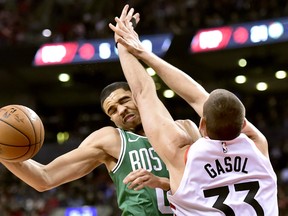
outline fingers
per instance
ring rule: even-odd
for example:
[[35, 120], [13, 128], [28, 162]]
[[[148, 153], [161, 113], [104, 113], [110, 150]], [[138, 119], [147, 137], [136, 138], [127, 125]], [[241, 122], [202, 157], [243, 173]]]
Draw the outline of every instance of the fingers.
[[127, 3], [124, 7], [120, 16], [121, 21], [122, 20], [126, 17], [128, 9], [129, 9], [129, 5]]
[[[125, 29], [125, 27], [129, 28], [130, 32], [131, 30], [131, 29], [135, 28], [135, 27], [140, 20], [140, 15], [139, 13], [135, 13], [134, 15], [134, 8], [131, 8], [129, 9], [129, 5], [127, 4], [126, 4], [123, 9], [119, 18], [117, 17], [115, 17], [116, 24], [115, 27], [120, 27], [123, 31], [124, 29], [127, 33], [128, 29]], [[114, 31], [116, 33], [120, 33], [116, 31], [116, 28], [113, 28], [111, 23], [109, 23], [109, 25], [110, 29]], [[128, 8], [129, 10], [128, 12]], [[134, 28], [131, 28], [132, 27]]]
[[[132, 16], [135, 20], [136, 25], [140, 20], [140, 15], [139, 13], [135, 13], [134, 15], [134, 8], [131, 8], [129, 9], [129, 5], [127, 4], [126, 4], [123, 9], [119, 18], [122, 21], [129, 20], [129, 22], [132, 18]], [[128, 12], [128, 8], [129, 10]]]
[[123, 23], [118, 17], [115, 17], [116, 25], [115, 27], [113, 24], [109, 23], [109, 25], [110, 29], [116, 33], [121, 36], [124, 36], [125, 31], [124, 33], [123, 29], [125, 29], [125, 27]]
[[125, 47], [127, 47], [125, 48], [129, 47], [129, 45], [125, 39], [123, 38], [125, 34], [125, 32], [120, 29], [116, 27], [112, 24], [110, 22], [109, 26], [111, 30], [115, 32], [115, 34], [116, 34], [120, 37], [117, 37], [116, 42], [121, 44]]
[[135, 18], [136, 22], [137, 25], [140, 20], [140, 15], [141, 14], [137, 13], [132, 16]]
[[126, 19], [131, 20], [132, 17], [134, 13], [134, 8], [131, 8], [128, 13], [126, 17]]
[[141, 189], [146, 186], [146, 183], [148, 179], [146, 178], [148, 177], [142, 176], [144, 177], [140, 177], [129, 183], [128, 182], [128, 186], [126, 186], [130, 189], [138, 190]]
[[143, 174], [143, 169], [139, 169], [134, 171], [133, 171], [126, 176], [126, 178], [124, 178], [123, 183], [127, 184], [128, 183], [135, 180], [136, 179], [142, 176]]
[[116, 25], [115, 27], [113, 24], [109, 23], [109, 25], [110, 29], [114, 31], [117, 34], [122, 37], [124, 37], [128, 35], [131, 31], [132, 29], [133, 31], [132, 23], [128, 21], [125, 19], [124, 23], [119, 19], [121, 18], [115, 17]]
[[124, 19], [123, 21], [117, 17], [115, 17], [115, 20], [120, 30], [121, 28], [122, 31], [126, 30], [127, 31], [125, 23], [126, 23], [127, 19]]
[[[143, 189], [145, 186], [144, 184], [140, 184], [138, 185], [134, 188], [132, 189], [136, 191]], [[131, 189], [133, 188], [128, 188]]]
[[128, 51], [135, 55], [137, 55], [137, 48], [141, 46], [138, 35], [134, 30], [135, 26], [136, 26], [140, 19], [140, 15], [141, 14], [137, 13], [134, 14], [134, 8], [129, 9], [129, 5], [127, 3], [123, 9], [120, 17], [115, 17], [116, 24], [109, 23], [109, 28], [115, 33], [114, 36], [115, 42], [122, 44]]
[[147, 185], [149, 181], [150, 172], [147, 171], [143, 169], [139, 169], [132, 172], [128, 175], [126, 177], [123, 181], [124, 184], [128, 184], [128, 186], [127, 186], [129, 189], [140, 190], [146, 186], [148, 186]]
[[121, 14], [119, 18], [120, 18], [121, 21], [124, 21], [126, 19], [131, 20], [133, 16], [134, 19], [135, 17], [136, 25], [140, 20], [140, 15], [139, 13], [135, 13], [134, 15], [134, 8], [130, 8], [130, 9], [128, 12], [129, 6], [130, 5], [126, 4], [123, 9]]

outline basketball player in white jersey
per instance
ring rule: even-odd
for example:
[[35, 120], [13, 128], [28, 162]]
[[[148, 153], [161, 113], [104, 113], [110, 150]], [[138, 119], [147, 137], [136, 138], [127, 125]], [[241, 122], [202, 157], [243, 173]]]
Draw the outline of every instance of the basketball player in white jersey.
[[[109, 24], [110, 28], [119, 36], [114, 38], [118, 43], [119, 58], [126, 78], [129, 84], [140, 112], [145, 132], [152, 145], [167, 166], [170, 176], [170, 183], [169, 200], [175, 215], [208, 216], [225, 215], [229, 216], [238, 215], [251, 216], [255, 215], [278, 216], [277, 191], [277, 179], [269, 159], [268, 144], [264, 135], [245, 118], [245, 108], [239, 99], [232, 93], [223, 89], [217, 89], [209, 94], [196, 82], [186, 74], [145, 49], [141, 43], [129, 20], [131, 20], [126, 6], [121, 13], [127, 16], [125, 21], [115, 18], [117, 25]], [[175, 123], [168, 111], [157, 96], [154, 82], [137, 59], [142, 61], [154, 69], [167, 85], [188, 102], [201, 118], [199, 128], [204, 137], [192, 144], [187, 132], [188, 128]], [[142, 180], [137, 171], [124, 178], [124, 183], [130, 183], [131, 188], [136, 187]]]

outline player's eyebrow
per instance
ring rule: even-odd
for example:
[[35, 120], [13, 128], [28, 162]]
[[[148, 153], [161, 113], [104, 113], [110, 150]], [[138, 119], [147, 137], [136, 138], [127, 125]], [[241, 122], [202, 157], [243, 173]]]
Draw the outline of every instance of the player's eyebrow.
[[123, 95], [123, 96], [119, 98], [116, 102], [117, 103], [115, 103], [108, 107], [107, 112], [108, 116], [113, 108], [114, 110], [116, 105], [117, 104], [122, 104], [124, 102], [126, 101], [124, 100], [131, 99], [131, 97], [127, 95]]

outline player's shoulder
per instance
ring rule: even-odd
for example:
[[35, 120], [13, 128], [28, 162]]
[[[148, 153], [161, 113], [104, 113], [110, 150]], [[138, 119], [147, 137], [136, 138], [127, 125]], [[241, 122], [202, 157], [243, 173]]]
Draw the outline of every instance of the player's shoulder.
[[[113, 167], [115, 164], [112, 162], [119, 158], [118, 157], [120, 153], [121, 147], [121, 138], [117, 128], [109, 126], [108, 126], [98, 129], [93, 132], [83, 140], [79, 147], [79, 151], [82, 151], [95, 158], [99, 161], [106, 164], [106, 166]], [[113, 163], [112, 165], [110, 164]]]
[[111, 139], [112, 138], [121, 136], [119, 134], [119, 133], [118, 129], [114, 127], [110, 126], [106, 126], [101, 128], [92, 132], [90, 136], [95, 137], [93, 138], [98, 138], [102, 137], [103, 138], [107, 138]]
[[103, 127], [95, 131], [101, 131], [103, 133], [113, 133], [117, 132], [118, 134], [118, 128], [111, 126], [107, 126]]
[[175, 121], [177, 125], [184, 130], [189, 136], [191, 140], [190, 139], [189, 144], [193, 143], [201, 137], [201, 135], [198, 126], [197, 127], [196, 123], [189, 119], [180, 119]]
[[120, 141], [120, 135], [118, 129], [114, 127], [110, 126], [106, 126], [96, 130], [89, 135], [82, 143], [82, 144], [97, 147], [102, 147], [102, 148], [113, 145], [118, 145]]

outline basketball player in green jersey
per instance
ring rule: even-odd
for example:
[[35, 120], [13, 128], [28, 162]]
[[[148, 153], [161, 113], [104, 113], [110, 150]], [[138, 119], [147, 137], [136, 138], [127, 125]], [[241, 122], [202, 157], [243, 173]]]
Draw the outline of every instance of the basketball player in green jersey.
[[[101, 104], [104, 111], [110, 118], [115, 123], [116, 127], [107, 126], [93, 132], [75, 149], [58, 157], [46, 165], [39, 163], [32, 159], [23, 162], [13, 163], [2, 161], [0, 162], [18, 177], [32, 187], [41, 192], [46, 191], [66, 183], [80, 178], [86, 175], [99, 166], [103, 164], [105, 165], [115, 185], [117, 193], [117, 199], [119, 207], [122, 211], [122, 216], [144, 216], [171, 215], [171, 211], [169, 207], [164, 191], [170, 188], [167, 169], [166, 167], [155, 152], [145, 136], [142, 126], [139, 111], [132, 98], [132, 94], [127, 84], [122, 82], [110, 85], [103, 90], [101, 94]], [[183, 120], [176, 122], [183, 127], [194, 128], [191, 132], [191, 142], [195, 141], [200, 136], [197, 126], [189, 120]], [[134, 189], [129, 189], [129, 185], [123, 183], [124, 178], [132, 171], [136, 171], [138, 177], [131, 182], [138, 187]], [[139, 20], [136, 14], [135, 19]]]

